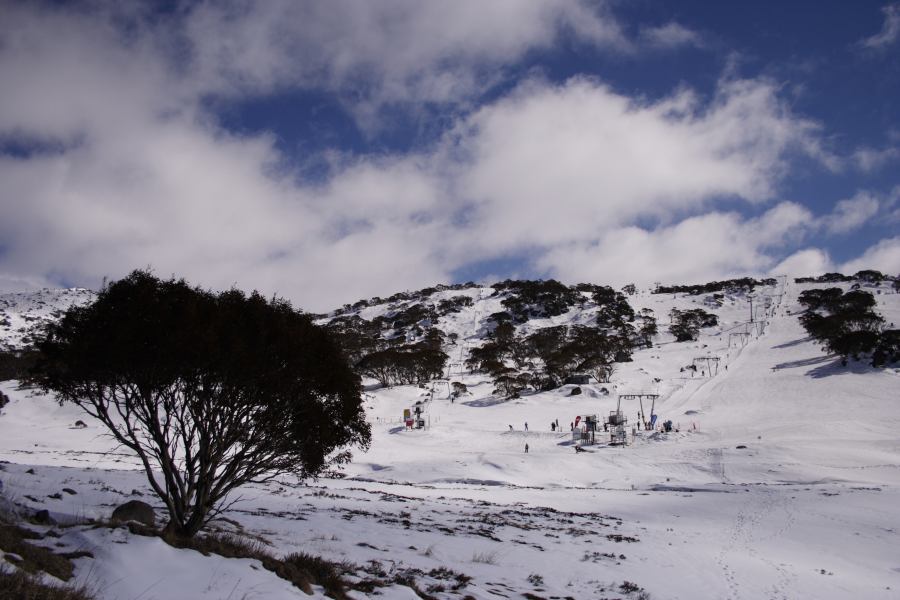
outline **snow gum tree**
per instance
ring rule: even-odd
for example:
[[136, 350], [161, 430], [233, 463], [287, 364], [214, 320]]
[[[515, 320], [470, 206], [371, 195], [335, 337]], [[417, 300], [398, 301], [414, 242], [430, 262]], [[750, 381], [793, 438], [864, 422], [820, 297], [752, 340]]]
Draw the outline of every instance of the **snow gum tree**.
[[119, 443], [133, 451], [141, 461], [152, 488], [165, 504], [169, 518], [167, 533], [189, 538], [229, 505], [229, 494], [244, 483], [264, 481], [285, 473], [310, 478], [349, 460], [349, 445], [368, 446], [371, 435], [362, 410], [360, 382], [326, 332], [284, 301], [233, 290], [216, 293], [189, 286], [184, 280], [160, 280], [148, 272], [137, 271], [103, 289], [93, 304], [70, 309], [58, 323], [48, 326], [37, 345], [40, 355], [29, 381], [57, 394], [60, 400], [73, 402], [104, 424]]

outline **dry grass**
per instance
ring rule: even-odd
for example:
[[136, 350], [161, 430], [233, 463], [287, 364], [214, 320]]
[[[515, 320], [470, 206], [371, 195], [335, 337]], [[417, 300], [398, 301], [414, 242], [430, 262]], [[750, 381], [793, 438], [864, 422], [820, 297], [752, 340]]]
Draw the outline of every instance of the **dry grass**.
[[[22, 527], [4, 522], [0, 522], [0, 549], [7, 553], [7, 560], [26, 573], [32, 574], [44, 572], [66, 582], [73, 576], [74, 566], [69, 558], [55, 553], [46, 548], [32, 544], [28, 540], [40, 539], [42, 536]], [[10, 560], [10, 553], [18, 556], [21, 560]]]
[[262, 541], [231, 534], [209, 534], [186, 539], [162, 534], [161, 538], [174, 547], [192, 549], [206, 555], [215, 554], [228, 558], [245, 558], [259, 560], [265, 568], [306, 593], [312, 594], [312, 585], [322, 586], [328, 596], [337, 600], [347, 600], [346, 585], [343, 579], [343, 574], [354, 571], [351, 565], [336, 563], [306, 553], [295, 553], [280, 559], [273, 556], [266, 548]]
[[49, 585], [40, 582], [35, 576], [19, 571], [11, 573], [0, 570], [0, 600], [94, 600], [95, 596], [83, 586], [76, 587]]

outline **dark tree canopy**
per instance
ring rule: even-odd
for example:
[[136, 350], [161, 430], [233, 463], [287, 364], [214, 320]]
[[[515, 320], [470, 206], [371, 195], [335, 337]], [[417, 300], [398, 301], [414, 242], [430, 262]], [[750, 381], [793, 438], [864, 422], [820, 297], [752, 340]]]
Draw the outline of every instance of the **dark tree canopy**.
[[136, 271], [102, 290], [93, 304], [70, 309], [58, 323], [49, 326], [36, 346], [41, 353], [30, 381], [78, 405], [105, 424], [115, 438], [139, 456], [153, 489], [165, 501], [170, 517], [169, 530], [178, 535], [192, 536], [221, 510], [229, 492], [247, 482], [265, 480], [286, 472], [309, 478], [349, 459], [348, 445], [367, 447], [371, 435], [362, 410], [360, 382], [329, 335], [287, 302], [232, 290], [217, 294], [190, 286], [183, 280], [160, 280], [148, 272]]
[[828, 350], [840, 356], [845, 365], [849, 357], [858, 360], [864, 355], [870, 355], [872, 365], [878, 367], [897, 362], [900, 358], [900, 333], [896, 330], [884, 329], [884, 319], [874, 311], [877, 304], [873, 295], [867, 291], [853, 290], [845, 293], [839, 288], [808, 289], [800, 294], [799, 302], [807, 308], [800, 316], [800, 321], [808, 333]]
[[715, 314], [709, 313], [700, 308], [684, 310], [673, 309], [670, 312], [670, 323], [669, 330], [676, 338], [677, 342], [693, 341], [698, 339], [700, 328], [716, 326], [718, 323], [718, 318]]

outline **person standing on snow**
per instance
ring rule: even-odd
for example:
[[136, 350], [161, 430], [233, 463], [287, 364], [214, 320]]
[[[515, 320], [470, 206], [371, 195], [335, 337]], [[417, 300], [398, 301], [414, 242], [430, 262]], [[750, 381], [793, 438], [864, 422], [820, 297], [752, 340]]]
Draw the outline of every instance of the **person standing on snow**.
[[528, 431], [528, 424], [526, 421], [524, 424], [524, 430], [527, 431]]
[[529, 452], [529, 446], [526, 442], [524, 449], [524, 452], [527, 453]]

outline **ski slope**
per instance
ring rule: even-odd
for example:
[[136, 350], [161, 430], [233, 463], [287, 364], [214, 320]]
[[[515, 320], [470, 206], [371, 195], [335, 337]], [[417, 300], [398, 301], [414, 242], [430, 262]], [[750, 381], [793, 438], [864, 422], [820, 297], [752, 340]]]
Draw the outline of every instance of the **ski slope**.
[[[325, 479], [305, 485], [289, 480], [244, 488], [241, 500], [226, 516], [245, 531], [265, 537], [277, 554], [301, 550], [363, 565], [375, 561], [387, 571], [418, 569], [425, 574], [443, 565], [474, 578], [464, 590], [433, 592], [437, 598], [513, 598], [528, 593], [544, 598], [638, 598], [621, 587], [628, 580], [656, 599], [900, 598], [900, 371], [853, 364], [845, 368], [809, 340], [796, 318], [798, 293], [812, 285], [787, 285], [780, 303], [771, 307], [764, 331], [745, 325], [750, 309], [744, 297], [731, 298], [719, 309], [720, 327], [707, 329], [696, 343], [674, 343], [667, 334], [618, 369], [610, 384], [582, 385], [582, 395], [570, 396], [573, 385], [508, 401], [494, 397], [487, 377], [452, 371], [450, 380], [465, 382], [471, 394], [450, 401], [446, 384], [381, 389], [369, 381], [366, 404], [373, 431], [372, 449], [356, 454], [343, 479]], [[5, 382], [0, 386], [13, 400], [0, 417], [0, 454], [5, 496], [30, 509], [48, 508], [61, 523], [108, 516], [114, 506], [138, 493], [151, 497], [134, 460], [110, 444], [96, 424], [78, 430], [71, 427], [83, 414]], [[79, 525], [65, 530], [60, 543], [93, 550], [97, 558], [78, 559], [78, 576], [97, 584], [101, 598], [307, 598], [249, 562], [205, 557], [128, 535], [124, 530], [95, 530]], [[619, 393], [659, 392], [655, 413], [679, 426], [671, 433], [639, 432], [628, 447], [599, 445], [576, 454], [568, 428], [575, 416], [615, 411]], [[442, 318], [441, 328], [458, 334], [457, 356], [481, 340], [480, 318], [497, 310], [497, 298], [473, 288], [474, 306]], [[662, 318], [672, 307], [689, 308], [702, 298], [643, 294], [631, 299], [636, 310], [648, 306]], [[426, 430], [406, 430], [401, 412], [417, 401], [426, 401]], [[878, 311], [890, 322], [900, 322], [900, 294], [878, 294]], [[713, 376], [680, 370], [698, 356], [719, 356], [721, 366]], [[574, 310], [549, 320], [555, 324], [588, 320], [591, 315]], [[415, 598], [409, 587], [395, 586], [381, 590], [384, 598]], [[633, 402], [621, 406], [632, 424], [640, 406]], [[727, 333], [748, 328], [754, 332], [740, 340]], [[79, 493], [49, 500], [64, 486]], [[421, 588], [441, 583], [424, 574]], [[551, 432], [550, 422], [559, 419], [563, 432]]]

